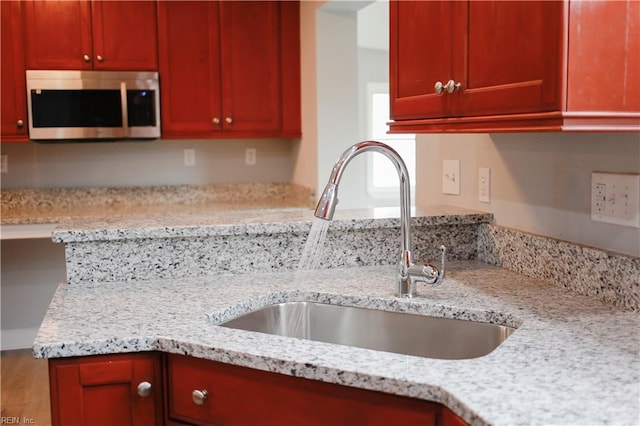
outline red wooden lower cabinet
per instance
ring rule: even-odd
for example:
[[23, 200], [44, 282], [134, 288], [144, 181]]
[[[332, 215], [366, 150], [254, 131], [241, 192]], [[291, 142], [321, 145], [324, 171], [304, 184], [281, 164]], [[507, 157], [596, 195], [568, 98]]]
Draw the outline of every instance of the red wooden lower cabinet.
[[92, 426], [159, 425], [163, 424], [162, 358], [160, 353], [137, 353], [55, 359], [50, 359], [49, 364], [52, 425], [70, 426], [81, 425]]
[[441, 404], [425, 401], [272, 373], [205, 360], [176, 355], [167, 355], [166, 393], [168, 424], [225, 425], [434, 425], [442, 426], [446, 425], [461, 426], [467, 424]]
[[179, 355], [155, 353], [136, 353], [56, 359], [49, 360], [52, 416], [52, 424], [68, 426], [79, 425], [101, 426], [122, 425], [280, 425], [409, 425], [464, 426], [465, 422], [444, 406], [436, 403], [262, 371]]

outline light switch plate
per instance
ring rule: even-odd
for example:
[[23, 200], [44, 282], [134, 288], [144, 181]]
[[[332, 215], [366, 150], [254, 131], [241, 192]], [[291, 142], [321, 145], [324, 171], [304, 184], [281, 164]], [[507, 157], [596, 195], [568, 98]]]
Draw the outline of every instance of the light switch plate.
[[460, 195], [460, 160], [443, 160], [442, 175], [442, 192], [445, 194]]
[[616, 173], [592, 172], [591, 197], [591, 220], [596, 221], [640, 228], [640, 174], [626, 173]]

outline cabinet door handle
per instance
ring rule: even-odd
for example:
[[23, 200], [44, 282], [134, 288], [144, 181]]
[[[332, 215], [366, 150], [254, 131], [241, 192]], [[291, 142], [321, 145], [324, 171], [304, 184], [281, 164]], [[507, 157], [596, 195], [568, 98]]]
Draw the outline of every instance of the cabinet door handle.
[[212, 120], [212, 121], [214, 124], [218, 124], [220, 123], [220, 119], [218, 117], [214, 117]]
[[197, 389], [192, 391], [192, 399], [193, 403], [200, 406], [203, 405], [208, 398], [208, 394], [207, 390], [199, 390]]
[[457, 84], [454, 80], [450, 80], [445, 84], [444, 85], [441, 81], [437, 81], [434, 86], [435, 92], [438, 96], [444, 93], [445, 91], [450, 94], [461, 89], [462, 85], [462, 83], [458, 82]]
[[137, 392], [138, 396], [143, 397], [148, 397], [151, 393], [152, 389], [152, 385], [148, 382], [144, 381], [137, 386]]
[[91, 60], [90, 56], [86, 54], [84, 55], [83, 56], [83, 60], [86, 62], [90, 62]]
[[454, 80], [449, 80], [445, 86], [444, 87], [445, 90], [450, 94], [461, 89], [462, 84], [459, 82], [456, 83]]
[[22, 129], [24, 125], [24, 121], [20, 119], [16, 121], [18, 122], [16, 123], [18, 128], [21, 129]]
[[98, 54], [96, 58], [99, 62], [103, 62], [104, 60], [103, 56], [99, 55]]
[[226, 117], [225, 120], [226, 123], [231, 124], [233, 121], [231, 117]]

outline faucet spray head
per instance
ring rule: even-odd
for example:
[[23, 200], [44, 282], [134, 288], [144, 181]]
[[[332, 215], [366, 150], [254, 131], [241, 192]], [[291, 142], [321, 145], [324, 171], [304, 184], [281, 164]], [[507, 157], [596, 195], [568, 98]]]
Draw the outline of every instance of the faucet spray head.
[[337, 193], [337, 184], [333, 183], [328, 183], [323, 192], [318, 202], [314, 213], [315, 217], [325, 220], [332, 220], [335, 212], [335, 208], [338, 202]]

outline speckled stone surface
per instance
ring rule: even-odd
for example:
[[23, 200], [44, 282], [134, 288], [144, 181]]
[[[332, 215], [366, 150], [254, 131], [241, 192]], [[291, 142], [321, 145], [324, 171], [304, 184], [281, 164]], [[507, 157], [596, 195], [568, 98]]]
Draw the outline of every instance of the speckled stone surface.
[[[445, 404], [469, 423], [479, 425], [560, 424], [564, 425], [637, 424], [640, 418], [640, 314], [538, 280], [478, 262], [463, 262], [451, 265], [446, 279], [440, 287], [420, 287], [418, 298], [400, 300], [393, 297], [394, 267], [382, 266], [319, 270], [300, 283], [292, 272], [233, 275], [229, 274], [209, 278], [157, 280], [132, 282], [88, 283], [82, 286], [60, 285], [54, 297], [33, 346], [35, 357], [56, 357], [156, 350], [210, 359], [252, 368], [435, 401]], [[519, 329], [489, 355], [467, 360], [430, 359], [224, 328], [214, 324], [270, 303], [292, 300], [309, 300], [507, 324]]]
[[312, 208], [312, 191], [298, 184], [277, 183], [244, 183], [135, 187], [57, 188], [1, 190], [1, 224], [22, 224], [57, 223], [69, 220], [81, 219], [146, 217], [150, 215], [164, 215], [201, 214], [213, 211], [264, 208], [300, 207]]
[[593, 296], [629, 309], [640, 311], [640, 258], [615, 253], [531, 234], [516, 230], [484, 223], [478, 229], [478, 259], [525, 275], [547, 281], [585, 295]]
[[[159, 278], [208, 277], [222, 273], [273, 272], [283, 270], [291, 270], [297, 266], [314, 219], [310, 209], [288, 209], [284, 210], [259, 210], [181, 217], [150, 217], [127, 220], [81, 221], [62, 225], [54, 232], [53, 241], [65, 243], [67, 271], [67, 279], [70, 284], [81, 284], [85, 282], [143, 280]], [[321, 255], [320, 268], [392, 264], [398, 261], [400, 252], [400, 223], [396, 209], [342, 211], [329, 225], [329, 230]], [[411, 223], [412, 237], [412, 249], [415, 259], [425, 262], [439, 260], [438, 248], [442, 243], [449, 247], [448, 259], [466, 260], [476, 258], [477, 224], [490, 221], [491, 215], [455, 208], [436, 207], [429, 209], [417, 209]]]

